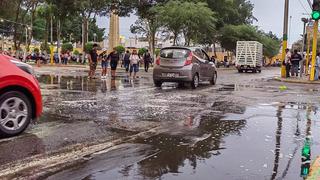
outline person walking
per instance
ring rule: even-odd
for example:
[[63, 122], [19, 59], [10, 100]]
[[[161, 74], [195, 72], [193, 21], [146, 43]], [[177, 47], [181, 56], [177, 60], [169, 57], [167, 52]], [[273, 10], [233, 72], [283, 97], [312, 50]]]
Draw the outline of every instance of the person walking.
[[106, 50], [104, 50], [104, 52], [100, 55], [101, 61], [102, 71], [101, 75], [101, 79], [106, 79], [107, 77], [107, 73], [108, 75], [107, 69], [109, 65], [110, 62], [106, 53]]
[[124, 68], [126, 69], [126, 72], [129, 72], [130, 64], [130, 55], [131, 55], [129, 51], [127, 50], [124, 56], [123, 60], [124, 64]]
[[149, 67], [151, 62], [153, 62], [151, 60], [151, 56], [148, 50], [146, 50], [145, 54], [143, 56], [144, 64], [145, 68], [145, 72], [148, 72]]
[[215, 65], [216, 59], [215, 61], [215, 56], [211, 56], [211, 57], [210, 61], [214, 63]]
[[89, 64], [90, 68], [88, 76], [89, 79], [95, 78], [94, 75], [95, 77], [95, 72], [96, 70], [98, 57], [97, 50], [98, 46], [97, 44], [93, 44], [93, 47], [88, 56]]
[[66, 51], [63, 55], [63, 64], [66, 65], [68, 64], [69, 52], [70, 51]]
[[38, 67], [40, 67], [41, 63], [41, 57], [40, 52], [36, 52], [35, 54], [35, 58], [37, 66]]
[[133, 78], [135, 79], [136, 78], [136, 74], [139, 70], [138, 64], [140, 60], [140, 59], [139, 55], [138, 55], [136, 50], [133, 50], [132, 54], [130, 56], [130, 77], [132, 76], [132, 72], [134, 72]]
[[109, 54], [107, 59], [110, 60], [111, 73], [112, 79], [115, 79], [116, 75], [116, 70], [118, 65], [119, 59], [120, 61], [120, 56], [116, 49], [117, 48], [113, 48], [113, 51]]
[[302, 59], [302, 57], [299, 53], [298, 55], [298, 50], [294, 50], [294, 52], [291, 57], [292, 71], [291, 76], [295, 76], [298, 77], [299, 75], [299, 68], [300, 62]]
[[286, 78], [289, 78], [290, 76], [291, 63], [290, 59], [291, 61], [291, 54], [289, 50], [290, 49], [287, 49], [285, 50], [286, 54], [284, 62], [284, 64], [286, 68]]
[[317, 80], [319, 80], [319, 76], [320, 64], [320, 53], [317, 53], [316, 61], [315, 68], [315, 75], [314, 79]]

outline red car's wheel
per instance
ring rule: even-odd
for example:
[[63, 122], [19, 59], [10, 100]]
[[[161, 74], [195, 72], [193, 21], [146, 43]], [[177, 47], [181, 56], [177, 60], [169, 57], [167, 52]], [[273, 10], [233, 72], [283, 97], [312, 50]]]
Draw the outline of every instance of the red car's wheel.
[[29, 99], [22, 93], [18, 91], [10, 91], [0, 95], [0, 136], [4, 136], [8, 137], [17, 135], [21, 133], [27, 128], [30, 123], [32, 115], [32, 107]]

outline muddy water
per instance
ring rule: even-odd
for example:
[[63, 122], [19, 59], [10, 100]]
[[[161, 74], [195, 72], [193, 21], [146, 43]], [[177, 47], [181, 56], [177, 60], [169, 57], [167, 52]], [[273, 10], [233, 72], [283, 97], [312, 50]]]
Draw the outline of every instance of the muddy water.
[[[142, 151], [135, 151], [128, 154], [126, 158], [119, 156], [119, 159], [107, 157], [107, 154], [103, 155], [99, 155], [88, 163], [83, 164], [70, 170], [63, 171], [51, 177], [53, 179], [58, 178], [77, 177], [77, 179], [180, 179], [269, 179], [302, 179], [300, 172], [303, 162], [301, 161], [302, 149], [305, 145], [307, 141], [311, 141], [311, 155], [310, 159], [313, 160], [320, 154], [319, 132], [320, 128], [318, 105], [304, 104], [291, 104], [274, 103], [270, 104], [260, 104], [248, 107], [243, 111], [239, 113], [232, 113], [226, 114], [222, 117], [217, 117], [210, 114], [201, 115], [197, 117], [191, 117], [185, 120], [183, 124], [169, 128], [168, 132], [144, 139], [139, 139], [132, 145], [127, 145], [127, 149], [132, 149], [132, 147], [148, 145], [148, 149], [153, 149], [153, 153], [138, 154], [141, 159], [133, 163], [127, 161], [136, 159], [130, 158], [130, 154], [141, 152]], [[104, 163], [100, 164], [97, 168], [87, 170], [92, 164], [92, 162], [101, 162], [103, 158]], [[110, 167], [109, 159], [111, 163], [115, 161], [122, 163]], [[119, 149], [119, 153], [123, 151]]]
[[[311, 141], [311, 161], [319, 154], [319, 126], [318, 103], [295, 103], [307, 99], [311, 99], [318, 95], [315, 87], [307, 87], [303, 88], [288, 86], [288, 90], [283, 92], [279, 90], [279, 84], [250, 82], [244, 82], [240, 81], [236, 83], [224, 82], [214, 87], [206, 83], [196, 90], [192, 90], [187, 87], [179, 87], [172, 83], [165, 84], [162, 88], [153, 88], [152, 77], [145, 77], [132, 80], [124, 75], [119, 76], [114, 80], [108, 79], [104, 81], [98, 79], [89, 81], [85, 76], [73, 76], [43, 75], [39, 77], [44, 101], [44, 114], [41, 119], [24, 134], [16, 138], [0, 140], [0, 147], [3, 152], [0, 156], [0, 162], [6, 163], [36, 155], [59, 151], [63, 148], [73, 145], [88, 145], [112, 140], [124, 136], [128, 136], [157, 127], [161, 127], [163, 132], [154, 136], [141, 138], [117, 147], [106, 153], [100, 153], [93, 155], [88, 161], [58, 172], [48, 178], [53, 179], [230, 179], [300, 179], [301, 159], [301, 149], [307, 142]], [[20, 148], [15, 142], [25, 145]], [[9, 155], [13, 150], [16, 155]], [[17, 151], [23, 147], [25, 151]]]

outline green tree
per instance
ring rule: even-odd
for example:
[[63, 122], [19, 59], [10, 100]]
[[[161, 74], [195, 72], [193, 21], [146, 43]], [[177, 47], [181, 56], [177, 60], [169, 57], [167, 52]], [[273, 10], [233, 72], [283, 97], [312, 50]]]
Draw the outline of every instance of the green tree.
[[139, 34], [143, 36], [146, 36], [148, 40], [149, 48], [151, 54], [154, 54], [155, 50], [156, 33], [158, 32], [161, 26], [161, 25], [159, 21], [159, 14], [156, 9], [155, 7], [157, 6], [164, 5], [162, 4], [166, 2], [166, 0], [151, 0], [147, 1], [141, 1], [136, 5], [137, 9], [137, 13], [136, 14], [139, 18], [130, 28], [131, 32], [135, 34]]
[[75, 50], [74, 49], [73, 54], [77, 56], [78, 55], [81, 53], [77, 50]]
[[90, 43], [86, 43], [85, 46], [85, 52], [88, 53], [93, 49], [93, 43], [89, 42]]
[[125, 47], [124, 47], [120, 45], [116, 47], [115, 47], [117, 52], [121, 54], [124, 52], [125, 52]]
[[140, 48], [138, 51], [138, 53], [140, 56], [146, 53], [147, 49], [145, 48]]
[[224, 48], [227, 50], [235, 52], [236, 46], [236, 42], [239, 41], [253, 41], [258, 40], [259, 36], [255, 27], [247, 25], [238, 25], [240, 26], [232, 25], [225, 25], [220, 31], [221, 37], [220, 35], [219, 40], [223, 48]]
[[45, 52], [50, 53], [50, 48], [48, 43], [47, 42], [43, 42], [43, 44], [42, 42], [40, 47], [41, 51], [47, 51]]
[[70, 43], [66, 43], [62, 44], [62, 47], [61, 52], [64, 53], [68, 51], [71, 52], [73, 51], [73, 45]]

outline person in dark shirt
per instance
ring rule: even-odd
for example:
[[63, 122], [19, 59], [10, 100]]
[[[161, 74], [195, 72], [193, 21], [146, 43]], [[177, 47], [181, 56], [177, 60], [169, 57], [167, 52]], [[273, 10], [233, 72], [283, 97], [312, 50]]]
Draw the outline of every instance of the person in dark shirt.
[[295, 76], [295, 74], [298, 78], [299, 74], [299, 66], [301, 59], [302, 61], [302, 57], [300, 54], [299, 55], [297, 50], [294, 50], [294, 52], [291, 56], [291, 61], [292, 67], [291, 76]]
[[90, 76], [87, 78], [94, 78], [97, 65], [98, 57], [97, 50], [98, 46], [97, 44], [93, 44], [93, 48], [90, 52], [88, 57], [89, 63], [90, 68], [88, 76]]
[[120, 57], [119, 53], [117, 51], [115, 47], [112, 52], [109, 54], [108, 58], [110, 61], [111, 73], [112, 79], [115, 79], [116, 73], [116, 71]]
[[124, 61], [124, 66], [126, 70], [126, 72], [129, 72], [130, 62], [130, 55], [131, 55], [129, 51], [127, 50], [124, 56], [123, 63]]
[[151, 60], [151, 56], [148, 50], [146, 50], [146, 52], [143, 57], [145, 69], [145, 72], [148, 72], [149, 67], [151, 62], [153, 62]]
[[210, 60], [212, 62], [215, 64], [216, 61], [214, 56], [212, 56]]

